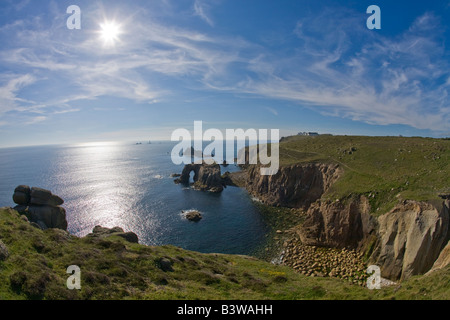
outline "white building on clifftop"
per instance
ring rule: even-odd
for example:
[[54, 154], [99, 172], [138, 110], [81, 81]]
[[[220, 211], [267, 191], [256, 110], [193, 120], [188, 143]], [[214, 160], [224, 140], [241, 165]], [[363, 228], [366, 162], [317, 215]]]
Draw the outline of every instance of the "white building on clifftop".
[[319, 133], [315, 132], [299, 132], [298, 135], [301, 136], [319, 136]]

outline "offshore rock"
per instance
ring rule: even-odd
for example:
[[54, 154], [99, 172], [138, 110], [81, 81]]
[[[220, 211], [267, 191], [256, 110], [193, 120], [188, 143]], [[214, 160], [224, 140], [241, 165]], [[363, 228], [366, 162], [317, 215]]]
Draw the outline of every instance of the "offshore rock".
[[184, 168], [180, 177], [174, 181], [176, 183], [189, 184], [189, 181], [191, 172], [194, 172], [194, 183], [193, 185], [194, 189], [216, 193], [222, 192], [225, 186], [226, 186], [221, 176], [221, 169], [219, 164], [187, 164]]
[[199, 222], [202, 218], [202, 216], [200, 212], [198, 211], [192, 210], [194, 211], [182, 212], [185, 214], [185, 218], [190, 221], [197, 222]]

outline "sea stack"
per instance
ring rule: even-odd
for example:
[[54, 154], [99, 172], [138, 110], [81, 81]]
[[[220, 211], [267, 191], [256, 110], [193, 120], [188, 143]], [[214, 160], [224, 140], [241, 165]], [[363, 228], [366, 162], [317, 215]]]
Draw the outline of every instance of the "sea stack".
[[216, 164], [187, 164], [184, 168], [180, 177], [174, 181], [176, 183], [189, 184], [190, 174], [192, 172], [194, 172], [194, 181], [193, 188], [199, 190], [204, 191], [208, 191], [214, 193], [221, 193], [226, 185], [221, 176], [221, 172], [220, 165]]

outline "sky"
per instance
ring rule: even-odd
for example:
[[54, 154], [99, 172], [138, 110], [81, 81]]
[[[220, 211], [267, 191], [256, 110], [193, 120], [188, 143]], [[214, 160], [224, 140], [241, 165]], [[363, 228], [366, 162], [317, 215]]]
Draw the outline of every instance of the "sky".
[[[130, 1], [59, 0], [0, 0], [0, 147], [107, 141], [170, 140], [172, 132], [178, 128], [192, 129], [195, 121], [203, 121], [204, 128], [233, 129], [279, 129], [281, 137], [307, 131], [345, 135], [393, 135], [439, 137], [450, 137], [450, 49], [450, 0], [431, 1], [373, 0], [336, 1], [286, 0], [137, 0]], [[370, 5], [378, 5], [381, 11], [381, 29], [368, 29], [366, 22], [371, 15], [365, 12]], [[81, 8], [80, 29], [69, 29], [66, 25], [72, 14], [66, 10], [71, 4]]]

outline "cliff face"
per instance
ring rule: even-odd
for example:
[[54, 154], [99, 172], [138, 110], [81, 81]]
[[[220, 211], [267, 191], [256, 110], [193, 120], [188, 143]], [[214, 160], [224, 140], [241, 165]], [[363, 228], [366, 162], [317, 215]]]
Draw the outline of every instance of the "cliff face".
[[319, 199], [338, 178], [341, 172], [339, 165], [327, 164], [299, 164], [280, 168], [277, 174], [269, 176], [261, 175], [258, 166], [252, 166], [248, 168], [248, 177], [245, 188], [252, 194], [257, 197], [264, 203], [269, 205], [289, 207], [301, 207], [306, 208], [312, 203]]
[[370, 208], [367, 199], [362, 196], [359, 198], [351, 201], [345, 205], [339, 202], [319, 201], [311, 205], [307, 212], [307, 218], [298, 231], [302, 243], [315, 246], [338, 248], [355, 248], [366, 254], [369, 246], [375, 243], [369, 262], [380, 267], [382, 277], [393, 280], [403, 280], [415, 275], [423, 274], [430, 270], [436, 261], [436, 270], [448, 264], [448, 249], [441, 254], [440, 262], [436, 260], [439, 256], [443, 247], [448, 240], [449, 232], [449, 200], [445, 201], [440, 209], [426, 202], [406, 201], [398, 205], [391, 211], [377, 218], [370, 215]]
[[[251, 166], [246, 170], [247, 178], [245, 186], [250, 193], [269, 205], [288, 207], [301, 207], [307, 210], [305, 221], [297, 232], [303, 244], [312, 246], [336, 248], [352, 248], [370, 256], [369, 263], [375, 264], [381, 268], [382, 276], [392, 280], [401, 280], [429, 271], [438, 257], [443, 247], [449, 239], [449, 199], [445, 200], [439, 208], [428, 203], [413, 201], [406, 201], [397, 205], [394, 209], [377, 218], [370, 214], [370, 204], [365, 196], [358, 196], [344, 202], [325, 200], [321, 200], [322, 196], [340, 176], [342, 172], [338, 165], [318, 164], [300, 164], [283, 167], [274, 176], [261, 176], [257, 166]], [[440, 258], [445, 266], [449, 259], [447, 255]]]
[[370, 206], [366, 197], [361, 197], [346, 204], [335, 201], [318, 201], [310, 206], [307, 212], [307, 218], [298, 231], [302, 243], [309, 245], [338, 248], [357, 248], [362, 246], [365, 241], [375, 233], [376, 227], [376, 221], [370, 214]]
[[423, 202], [407, 201], [395, 207], [394, 209], [378, 218], [379, 230], [378, 229], [379, 243], [375, 255], [377, 257], [374, 263], [381, 267], [382, 276], [391, 279], [404, 279], [414, 275], [426, 273], [431, 268], [438, 257], [447, 238], [449, 226], [449, 202], [448, 200], [443, 203], [442, 208], [439, 209], [429, 204]]

